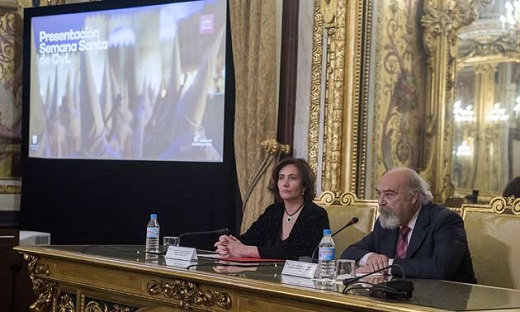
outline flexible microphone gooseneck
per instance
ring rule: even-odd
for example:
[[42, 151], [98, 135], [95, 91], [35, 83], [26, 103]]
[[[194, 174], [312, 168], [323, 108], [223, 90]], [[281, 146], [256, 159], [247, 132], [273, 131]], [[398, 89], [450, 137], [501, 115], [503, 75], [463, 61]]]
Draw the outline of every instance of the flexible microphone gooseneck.
[[[358, 217], [353, 217], [350, 221], [341, 228], [332, 234], [331, 237], [333, 237], [342, 231], [346, 228], [352, 225], [357, 223], [359, 221]], [[317, 249], [318, 251], [319, 245], [315, 247], [310, 258], [308, 256], [304, 256], [299, 258], [299, 261], [308, 262], [314, 263], [316, 253]]]
[[[369, 288], [369, 296], [386, 299], [406, 299], [411, 298], [413, 293], [414, 287], [412, 282], [406, 280], [405, 274], [404, 270], [401, 265], [397, 264], [393, 264], [372, 272], [353, 278], [345, 279], [343, 283], [345, 287], [343, 293], [345, 293], [349, 290], [349, 286], [362, 279], [369, 276], [382, 271], [386, 270], [390, 268], [398, 268], [401, 272], [403, 278], [396, 280], [392, 280], [376, 284], [372, 284], [373, 286]], [[364, 289], [367, 287], [360, 287]]]
[[228, 228], [223, 228], [221, 229], [209, 231], [191, 232], [189, 232], [183, 233], [178, 236], [180, 238], [185, 236], [200, 235], [213, 234], [226, 235], [230, 233], [230, 229]]
[[346, 228], [352, 225], [357, 223], [359, 221], [358, 217], [353, 217], [348, 223], [331, 235], [331, 237], [333, 237], [342, 231]]
[[403, 280], [405, 277], [404, 272], [401, 266], [397, 264], [391, 264], [393, 265], [389, 265], [382, 268], [369, 273], [367, 273], [363, 275], [351, 278], [344, 279], [343, 281], [343, 285], [345, 286], [349, 286], [358, 281], [364, 278], [380, 272], [388, 269], [394, 267], [394, 266], [399, 268], [401, 271], [403, 276]]
[[183, 233], [178, 236], [179, 238], [179, 247], [180, 245], [180, 241], [181, 237], [189, 236], [202, 235], [215, 234], [222, 235], [226, 235], [230, 233], [231, 232], [229, 228], [226, 227], [221, 229], [209, 231], [191, 232], [189, 232]]

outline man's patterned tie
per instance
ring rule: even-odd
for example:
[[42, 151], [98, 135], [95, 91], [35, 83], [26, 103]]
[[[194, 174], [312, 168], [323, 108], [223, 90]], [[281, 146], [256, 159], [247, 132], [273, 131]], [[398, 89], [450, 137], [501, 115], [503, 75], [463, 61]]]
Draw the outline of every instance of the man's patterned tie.
[[406, 256], [408, 244], [407, 237], [408, 234], [411, 229], [407, 226], [405, 225], [401, 227], [396, 247], [396, 250], [395, 259], [404, 259]]

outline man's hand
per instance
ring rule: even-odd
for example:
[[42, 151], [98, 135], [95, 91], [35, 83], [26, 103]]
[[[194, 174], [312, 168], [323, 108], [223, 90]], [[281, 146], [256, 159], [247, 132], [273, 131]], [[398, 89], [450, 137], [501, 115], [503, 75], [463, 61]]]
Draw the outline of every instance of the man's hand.
[[[360, 273], [363, 274], [370, 273], [381, 269], [388, 266], [389, 264], [389, 259], [387, 256], [380, 254], [372, 254], [367, 258], [366, 265], [358, 267], [357, 271], [356, 269], [356, 274]], [[385, 271], [381, 271], [382, 274], [388, 273], [386, 269]]]

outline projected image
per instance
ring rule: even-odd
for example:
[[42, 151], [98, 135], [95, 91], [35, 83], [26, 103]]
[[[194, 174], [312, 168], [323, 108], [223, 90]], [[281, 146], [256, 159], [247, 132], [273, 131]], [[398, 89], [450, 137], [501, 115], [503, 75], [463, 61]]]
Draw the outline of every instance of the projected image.
[[42, 158], [199, 161], [221, 162], [223, 145], [226, 33], [226, 0], [206, 0], [91, 12], [32, 17], [32, 29], [29, 138], [29, 157]]

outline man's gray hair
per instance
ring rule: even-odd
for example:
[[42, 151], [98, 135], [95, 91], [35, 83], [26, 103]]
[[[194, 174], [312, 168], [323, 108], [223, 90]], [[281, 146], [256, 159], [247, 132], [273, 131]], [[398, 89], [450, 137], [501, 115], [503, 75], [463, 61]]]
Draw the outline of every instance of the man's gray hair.
[[416, 171], [407, 168], [409, 171], [410, 175], [409, 186], [411, 191], [416, 190], [418, 191], [419, 195], [419, 201], [420, 201], [422, 205], [424, 205], [432, 201], [433, 200], [433, 196], [431, 192], [429, 183], [424, 180]]
[[425, 205], [433, 200], [433, 196], [431, 192], [429, 183], [424, 180], [415, 170], [405, 167], [398, 167], [400, 168], [395, 168], [388, 171], [385, 174], [389, 172], [402, 172], [408, 174], [408, 189], [409, 195], [413, 195], [413, 192], [416, 191], [418, 192], [418, 199], [421, 205]]

